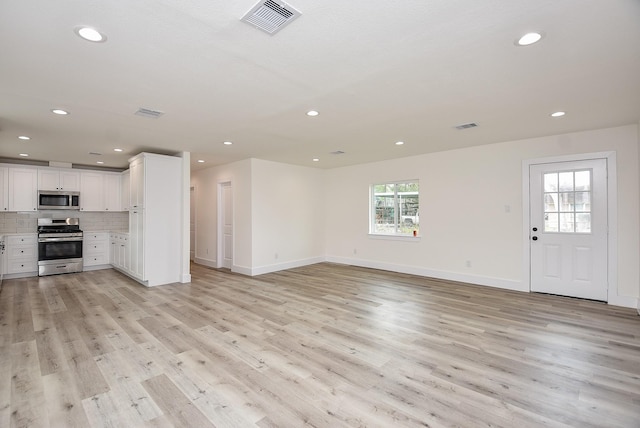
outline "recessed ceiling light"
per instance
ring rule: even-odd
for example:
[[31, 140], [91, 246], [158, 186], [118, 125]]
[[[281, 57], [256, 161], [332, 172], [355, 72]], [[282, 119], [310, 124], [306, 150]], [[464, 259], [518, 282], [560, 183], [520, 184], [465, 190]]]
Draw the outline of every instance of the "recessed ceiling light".
[[551, 116], [554, 117], [561, 117], [565, 115], [566, 113], [563, 111], [559, 111], [552, 113]]
[[231, 145], [234, 144], [230, 141], [224, 141], [223, 144], [226, 145]]
[[116, 152], [123, 152], [123, 149], [119, 148], [114, 148], [113, 150]]
[[394, 144], [397, 145], [404, 145], [404, 142], [402, 141], [398, 141]]
[[90, 27], [83, 26], [79, 26], [74, 29], [75, 33], [79, 36], [85, 40], [93, 42], [97, 42], [97, 43], [106, 41], [107, 37], [95, 29]]
[[319, 112], [314, 110], [311, 110], [306, 113], [308, 117], [309, 116], [314, 117], [319, 115]]
[[314, 157], [313, 162], [318, 162], [321, 160], [319, 158], [315, 158]]
[[104, 162], [102, 161], [98, 161], [95, 163], [100, 164], [104, 164]]
[[535, 43], [541, 40], [542, 36], [542, 34], [535, 32], [531, 32], [526, 34], [521, 37], [516, 41], [516, 45], [521, 46], [527, 46]]
[[31, 138], [27, 136], [22, 135], [17, 137], [19, 138], [17, 139], [24, 140], [30, 140]]
[[61, 109], [52, 109], [51, 112], [58, 115], [67, 115], [70, 113], [66, 111]]
[[204, 163], [205, 161], [201, 159], [197, 160], [198, 163]]
[[30, 155], [25, 153], [20, 153], [19, 156], [23, 157], [27, 157]]

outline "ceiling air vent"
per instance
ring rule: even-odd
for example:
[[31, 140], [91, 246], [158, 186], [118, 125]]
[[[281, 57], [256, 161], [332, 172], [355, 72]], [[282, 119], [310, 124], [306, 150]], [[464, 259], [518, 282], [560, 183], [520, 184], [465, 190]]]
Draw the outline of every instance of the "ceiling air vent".
[[337, 151], [330, 152], [330, 154], [335, 155], [341, 155], [345, 153], [344, 151], [340, 150], [335, 150]]
[[241, 21], [246, 22], [272, 35], [279, 31], [302, 14], [294, 8], [287, 4], [269, 0], [265, 0], [258, 3], [241, 18]]
[[458, 130], [463, 130], [476, 127], [479, 126], [475, 123], [465, 123], [467, 124], [462, 124], [454, 127]]
[[143, 108], [139, 108], [137, 112], [136, 110], [135, 116], [136, 115], [144, 117], [156, 119], [164, 115], [164, 112]]

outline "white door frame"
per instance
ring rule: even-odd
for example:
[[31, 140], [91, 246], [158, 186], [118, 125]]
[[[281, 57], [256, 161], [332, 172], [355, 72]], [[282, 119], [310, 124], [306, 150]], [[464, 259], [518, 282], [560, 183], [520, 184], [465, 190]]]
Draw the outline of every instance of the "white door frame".
[[522, 160], [523, 218], [522, 230], [523, 252], [523, 258], [522, 262], [523, 270], [522, 274], [524, 289], [531, 292], [531, 269], [530, 238], [531, 234], [530, 227], [530, 166], [538, 164], [579, 161], [597, 159], [605, 159], [607, 164], [607, 194], [608, 231], [607, 238], [608, 253], [607, 268], [608, 289], [607, 303], [617, 296], [617, 265], [618, 261], [617, 248], [617, 179], [616, 152], [598, 152]]
[[[224, 263], [223, 257], [224, 235], [224, 225], [222, 220], [224, 216], [223, 212], [224, 208], [223, 187], [229, 185], [233, 190], [233, 184], [231, 180], [223, 180], [217, 182], [217, 239], [216, 264], [217, 268], [222, 268]], [[233, 224], [232, 234], [235, 240], [235, 220]], [[233, 252], [235, 252], [235, 245], [233, 245]], [[234, 258], [232, 254], [232, 260]], [[233, 206], [232, 211], [233, 213]]]

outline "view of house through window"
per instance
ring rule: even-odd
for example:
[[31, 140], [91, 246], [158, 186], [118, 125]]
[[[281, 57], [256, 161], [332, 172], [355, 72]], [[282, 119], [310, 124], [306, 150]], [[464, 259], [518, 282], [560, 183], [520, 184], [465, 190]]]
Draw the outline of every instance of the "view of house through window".
[[544, 174], [544, 232], [575, 233], [591, 233], [591, 170], [582, 170], [580, 171], [554, 172]]
[[400, 235], [412, 236], [419, 234], [419, 181], [412, 181], [378, 184], [371, 185], [371, 191], [372, 195], [371, 220], [370, 233], [375, 234]]

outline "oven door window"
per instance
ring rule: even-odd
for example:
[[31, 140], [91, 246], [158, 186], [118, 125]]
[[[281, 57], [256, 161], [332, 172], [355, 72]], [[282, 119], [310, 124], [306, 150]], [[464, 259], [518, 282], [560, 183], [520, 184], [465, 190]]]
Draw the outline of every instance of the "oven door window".
[[75, 258], [82, 258], [82, 241], [60, 241], [58, 242], [39, 242], [39, 253], [38, 251], [39, 261], [64, 259]]

